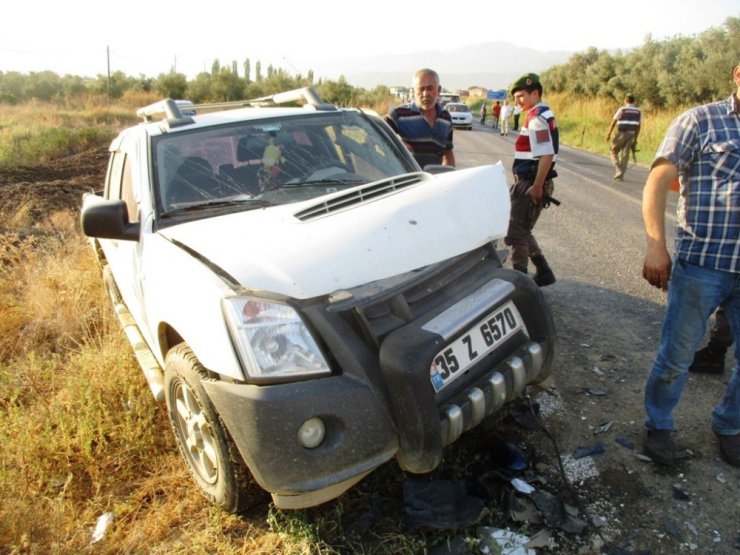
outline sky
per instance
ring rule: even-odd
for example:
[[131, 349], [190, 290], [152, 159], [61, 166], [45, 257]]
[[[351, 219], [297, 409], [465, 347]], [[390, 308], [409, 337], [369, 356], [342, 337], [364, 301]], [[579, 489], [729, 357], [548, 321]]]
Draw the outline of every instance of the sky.
[[92, 77], [118, 71], [129, 75], [154, 77], [174, 69], [192, 79], [201, 71], [210, 71], [215, 59], [228, 68], [235, 60], [240, 68], [247, 57], [253, 68], [259, 60], [265, 74], [268, 64], [293, 74], [313, 72], [315, 77], [332, 79], [351, 74], [351, 60], [375, 56], [451, 49], [488, 42], [499, 41], [543, 51], [560, 50], [579, 52], [594, 47], [601, 49], [627, 49], [641, 46], [649, 34], [655, 41], [698, 34], [712, 27], [721, 27], [728, 17], [740, 17], [739, 0], [620, 0], [609, 7], [595, 0], [524, 0], [517, 2], [466, 2], [460, 6], [452, 2], [405, 3], [398, 0], [376, 0], [358, 3], [348, 0], [299, 1], [212, 0], [193, 7], [193, 2], [174, 3], [155, 0], [129, 0], [120, 3], [92, 2], [85, 0], [19, 0], [3, 12], [3, 29], [0, 35], [0, 71], [35, 72], [49, 70], [61, 75], [69, 74]]

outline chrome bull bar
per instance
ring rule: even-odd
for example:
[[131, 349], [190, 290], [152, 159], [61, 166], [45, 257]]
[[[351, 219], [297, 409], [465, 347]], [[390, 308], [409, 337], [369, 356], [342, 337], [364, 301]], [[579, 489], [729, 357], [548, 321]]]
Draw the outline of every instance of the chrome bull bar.
[[447, 446], [454, 442], [465, 432], [477, 426], [489, 415], [500, 409], [507, 403], [520, 396], [527, 385], [537, 377], [541, 370], [545, 361], [545, 349], [538, 343], [531, 341], [490, 372], [484, 379], [479, 381], [441, 408], [440, 421], [442, 445]]

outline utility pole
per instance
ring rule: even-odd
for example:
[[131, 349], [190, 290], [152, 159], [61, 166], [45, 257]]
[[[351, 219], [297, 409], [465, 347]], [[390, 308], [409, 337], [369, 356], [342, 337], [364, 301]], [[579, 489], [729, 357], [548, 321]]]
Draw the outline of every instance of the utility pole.
[[107, 56], [107, 93], [108, 103], [110, 106], [111, 98], [111, 84], [110, 61], [110, 51], [109, 44], [106, 48]]

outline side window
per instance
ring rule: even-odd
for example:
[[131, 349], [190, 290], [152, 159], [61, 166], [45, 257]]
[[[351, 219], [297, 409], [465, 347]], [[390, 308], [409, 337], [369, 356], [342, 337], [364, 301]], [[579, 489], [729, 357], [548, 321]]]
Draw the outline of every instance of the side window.
[[107, 186], [106, 187], [106, 199], [117, 200], [121, 199], [121, 185], [122, 181], [123, 165], [125, 158], [125, 153], [118, 151], [111, 153], [111, 158], [109, 166]]
[[131, 165], [125, 153], [120, 151], [112, 153], [110, 165], [107, 189], [107, 198], [113, 200], [122, 200], [126, 202], [130, 222], [136, 222], [139, 218], [139, 214], [138, 205], [133, 188], [133, 183], [131, 169]]
[[139, 208], [134, 189], [131, 169], [131, 165], [127, 157], [124, 156], [122, 179], [121, 199], [125, 201], [128, 212], [129, 222], [133, 223], [139, 221]]

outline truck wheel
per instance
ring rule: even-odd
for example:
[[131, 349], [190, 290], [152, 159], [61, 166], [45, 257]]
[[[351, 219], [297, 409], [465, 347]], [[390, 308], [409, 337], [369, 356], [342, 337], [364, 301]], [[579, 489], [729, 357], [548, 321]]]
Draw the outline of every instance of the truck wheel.
[[201, 380], [208, 379], [205, 370], [187, 345], [181, 344], [172, 349], [167, 355], [164, 376], [165, 396], [168, 414], [178, 446], [187, 463], [196, 483], [210, 501], [228, 512], [240, 512], [259, 502], [266, 493], [257, 485], [242, 459], [228, 432], [201, 384]]

